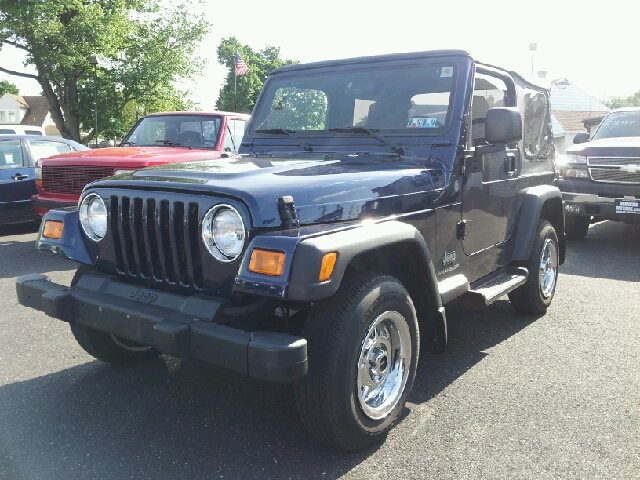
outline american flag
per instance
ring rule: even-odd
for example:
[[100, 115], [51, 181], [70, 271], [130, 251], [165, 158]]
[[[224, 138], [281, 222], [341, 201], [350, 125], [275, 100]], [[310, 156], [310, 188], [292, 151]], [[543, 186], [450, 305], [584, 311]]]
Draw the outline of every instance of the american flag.
[[235, 57], [235, 75], [237, 76], [244, 75], [248, 73], [249, 69], [240, 55], [236, 52]]

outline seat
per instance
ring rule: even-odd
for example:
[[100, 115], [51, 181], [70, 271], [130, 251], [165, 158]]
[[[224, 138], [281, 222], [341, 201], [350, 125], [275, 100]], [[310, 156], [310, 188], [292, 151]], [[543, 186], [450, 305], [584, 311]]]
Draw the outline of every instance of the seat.
[[0, 152], [0, 167], [2, 167], [6, 165], [6, 159], [4, 155], [4, 153]]
[[485, 143], [485, 121], [487, 113], [489, 109], [489, 105], [485, 97], [481, 96], [474, 96], [472, 102], [472, 107], [471, 136], [474, 147], [479, 144], [481, 145]]
[[367, 128], [376, 129], [401, 129], [407, 127], [408, 117], [408, 110], [405, 108], [400, 108], [400, 103], [385, 103], [377, 102], [370, 105], [366, 122]]
[[180, 134], [179, 139], [179, 144], [187, 146], [202, 145], [202, 137], [200, 133], [193, 131], [185, 131]]

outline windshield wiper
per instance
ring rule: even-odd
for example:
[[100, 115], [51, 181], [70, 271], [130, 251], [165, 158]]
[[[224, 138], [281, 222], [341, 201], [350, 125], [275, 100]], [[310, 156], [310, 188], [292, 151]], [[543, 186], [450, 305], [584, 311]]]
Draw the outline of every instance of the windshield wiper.
[[[168, 140], [157, 140], [154, 142], [158, 143], [162, 143], [163, 145], [178, 146], [184, 146], [177, 142], [173, 142]], [[190, 148], [192, 147], [188, 147], [186, 148]]]
[[136, 146], [138, 145], [134, 142], [130, 141], [124, 141], [126, 142], [122, 142], [121, 145], [122, 146], [128, 145], [132, 146]]
[[294, 130], [279, 128], [274, 128], [270, 129], [262, 129], [254, 130], [255, 133], [276, 134], [284, 134], [288, 136], [297, 142], [299, 146], [303, 147], [305, 151], [311, 151], [314, 149], [310, 145], [303, 141], [296, 135]]
[[388, 146], [395, 152], [399, 155], [404, 156], [406, 152], [411, 155], [411, 157], [415, 158], [415, 155], [408, 149], [399, 145], [392, 141], [386, 138], [375, 131], [367, 128], [361, 127], [347, 127], [343, 128], [330, 128], [327, 130], [340, 133], [362, 133], [367, 134], [372, 137]]

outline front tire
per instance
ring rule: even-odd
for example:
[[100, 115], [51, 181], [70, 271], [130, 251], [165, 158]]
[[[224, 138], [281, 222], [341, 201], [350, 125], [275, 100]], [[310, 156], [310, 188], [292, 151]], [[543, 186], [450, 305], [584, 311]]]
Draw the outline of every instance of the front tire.
[[545, 313], [553, 298], [557, 282], [559, 259], [558, 239], [554, 228], [547, 220], [539, 220], [537, 232], [532, 250], [528, 261], [523, 266], [527, 267], [529, 274], [527, 281], [522, 285], [508, 294], [511, 304], [518, 313], [534, 315]]
[[[107, 363], [119, 365], [132, 365], [147, 361], [153, 360], [159, 356], [159, 352], [152, 347], [124, 339], [112, 334], [106, 333], [84, 325], [71, 323], [70, 328], [76, 340], [85, 351], [97, 359]], [[77, 270], [71, 283], [72, 287], [76, 285], [82, 276], [89, 272], [94, 271], [95, 267], [83, 264]]]
[[309, 373], [296, 384], [296, 403], [302, 423], [311, 434], [323, 443], [341, 450], [356, 451], [382, 441], [403, 408], [412, 389], [416, 371], [420, 345], [416, 312], [408, 292], [398, 280], [391, 276], [372, 272], [359, 272], [344, 278], [339, 290], [333, 297], [316, 303], [309, 314], [302, 333], [308, 342]]

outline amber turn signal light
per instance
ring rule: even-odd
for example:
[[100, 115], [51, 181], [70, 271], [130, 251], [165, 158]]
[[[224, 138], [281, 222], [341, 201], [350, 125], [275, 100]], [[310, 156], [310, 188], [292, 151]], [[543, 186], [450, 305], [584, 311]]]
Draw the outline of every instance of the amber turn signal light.
[[61, 237], [63, 229], [63, 222], [60, 221], [46, 220], [43, 232], [43, 236], [46, 238], [58, 239]]
[[324, 281], [328, 280], [333, 272], [337, 258], [337, 252], [325, 253], [322, 259], [321, 266], [319, 274], [319, 281]]
[[279, 276], [282, 274], [284, 267], [285, 255], [283, 252], [255, 249], [252, 252], [248, 269], [252, 272], [266, 275]]

